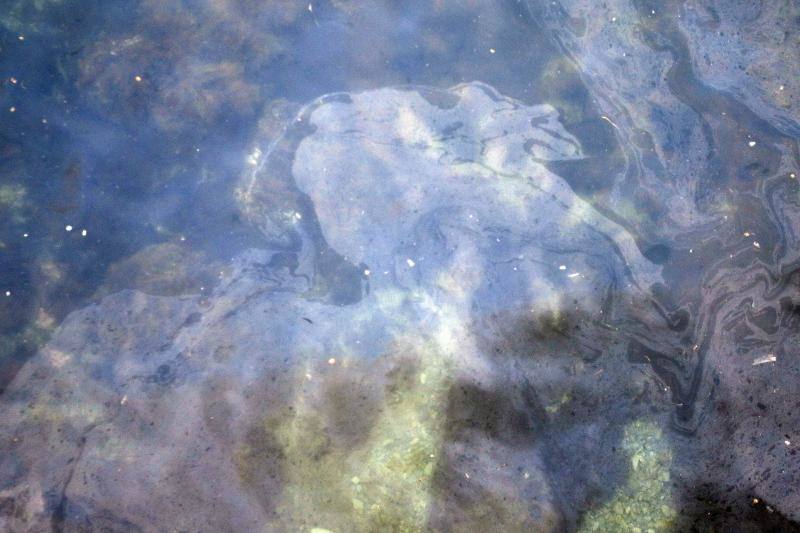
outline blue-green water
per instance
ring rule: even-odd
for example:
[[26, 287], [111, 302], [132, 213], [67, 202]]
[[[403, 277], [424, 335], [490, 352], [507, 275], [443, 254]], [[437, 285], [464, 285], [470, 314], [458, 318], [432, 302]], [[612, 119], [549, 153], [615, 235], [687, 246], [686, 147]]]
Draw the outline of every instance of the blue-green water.
[[794, 531], [799, 529], [800, 235], [800, 7], [794, 2], [590, 0], [272, 1], [224, 0], [166, 1], [6, 0], [0, 21], [0, 530], [25, 531]]

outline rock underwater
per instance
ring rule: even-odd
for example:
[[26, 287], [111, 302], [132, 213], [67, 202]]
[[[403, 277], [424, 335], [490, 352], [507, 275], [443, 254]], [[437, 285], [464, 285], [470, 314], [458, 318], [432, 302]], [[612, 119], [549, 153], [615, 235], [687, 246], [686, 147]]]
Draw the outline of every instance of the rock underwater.
[[[624, 483], [627, 463], [606, 451], [623, 440], [621, 421], [635, 420], [647, 379], [631, 373], [625, 355], [631, 340], [658, 350], [661, 321], [648, 291], [661, 280], [660, 268], [641, 256], [632, 235], [576, 195], [545, 163], [583, 158], [580, 143], [563, 128], [552, 106], [530, 106], [505, 98], [484, 84], [469, 83], [446, 90], [417, 87], [390, 88], [324, 96], [304, 108], [275, 142], [252, 155], [252, 171], [239, 191], [244, 213], [265, 233], [268, 249], [243, 252], [205, 295], [162, 296], [124, 289], [68, 316], [39, 354], [26, 365], [4, 395], [0, 499], [9, 510], [0, 519], [4, 529], [124, 530], [417, 531], [558, 531], [579, 525], [575, 509], [609, 498], [615, 483]], [[650, 524], [668, 524], [668, 472], [656, 481]]]

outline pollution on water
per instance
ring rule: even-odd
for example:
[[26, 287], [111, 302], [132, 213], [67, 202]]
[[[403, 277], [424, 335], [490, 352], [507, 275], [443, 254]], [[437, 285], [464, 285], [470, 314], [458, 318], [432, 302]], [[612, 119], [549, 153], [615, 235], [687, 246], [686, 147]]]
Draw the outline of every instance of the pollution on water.
[[0, 530], [12, 532], [621, 532], [800, 532], [800, 4], [793, 0], [374, 0], [5, 0], [0, 11]]

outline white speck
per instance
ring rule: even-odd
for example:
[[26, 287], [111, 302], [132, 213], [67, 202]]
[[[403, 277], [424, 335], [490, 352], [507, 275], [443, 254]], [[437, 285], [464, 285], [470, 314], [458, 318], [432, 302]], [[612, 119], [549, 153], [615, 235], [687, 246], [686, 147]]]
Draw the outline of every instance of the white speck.
[[581, 275], [580, 274], [580, 273], [575, 272], [567, 275], [568, 278], [573, 278]]
[[14, 113], [16, 110], [17, 109], [13, 106], [9, 108], [9, 111], [12, 113]]
[[562, 271], [566, 270], [566, 265], [561, 265], [557, 268]]
[[796, 174], [794, 173], [790, 173], [789, 176], [790, 178], [795, 179], [796, 179]]
[[28, 233], [24, 233], [23, 236], [24, 238], [28, 238], [29, 236], [29, 234]]
[[336, 360], [335, 358], [332, 358], [328, 359], [328, 364], [330, 365], [334, 365], [336, 364]]
[[780, 85], [779, 88], [780, 91], [783, 91], [785, 89], [784, 85]]
[[65, 229], [67, 232], [71, 232], [73, 230], [73, 226], [71, 225], [67, 225], [66, 224]]
[[11, 293], [10, 291], [6, 291], [5, 294], [5, 296], [9, 297], [10, 295], [11, 297]]
[[297, 220], [301, 220], [302, 219], [302, 215], [298, 212], [295, 212], [294, 214], [294, 218]]
[[753, 241], [753, 243], [754, 247], [759, 248], [760, 248], [760, 243], [757, 241]]
[[25, 39], [24, 35], [19, 35], [18, 38], [18, 40], [22, 41], [26, 40]]
[[46, 118], [42, 118], [41, 122], [43, 123], [41, 124], [47, 124], [47, 120]]
[[617, 17], [615, 16], [611, 18], [612, 23], [613, 22], [616, 22], [617, 21]]
[[749, 232], [744, 232], [744, 234], [742, 234], [746, 237], [748, 237], [752, 234]]
[[785, 440], [784, 443], [786, 446], [790, 446], [791, 444], [790, 440]]
[[491, 54], [495, 54], [496, 52], [497, 51], [493, 48], [490, 48], [489, 51]]
[[524, 472], [523, 475], [524, 478], [527, 479], [531, 476], [530, 475], [528, 472]]
[[690, 249], [689, 252], [691, 255], [693, 253], [693, 249]]
[[749, 147], [753, 147], [757, 145], [756, 141], [749, 141], [748, 144]]
[[181, 242], [184, 242], [186, 240], [185, 236], [181, 236], [180, 239]]
[[470, 479], [470, 477], [469, 473], [465, 473], [465, 475], [466, 479]]
[[416, 264], [412, 259], [408, 258], [407, 257], [406, 262], [409, 268], [413, 268], [415, 265]]
[[247, 157], [247, 163], [252, 166], [256, 166], [261, 158], [262, 153], [260, 149], [256, 147]]
[[86, 231], [88, 230], [84, 229], [81, 231], [81, 235], [84, 237], [86, 237], [88, 232]]
[[310, 373], [306, 373], [305, 375], [306, 379], [310, 380], [312, 379], [312, 375]]
[[370, 276], [371, 272], [369, 269], [365, 269], [363, 272], [365, 276]]
[[121, 398], [120, 403], [120, 404], [124, 406], [127, 403], [128, 399], [127, 395], [125, 395]]
[[309, 3], [308, 6], [308, 11], [313, 13], [313, 7], [311, 3]]

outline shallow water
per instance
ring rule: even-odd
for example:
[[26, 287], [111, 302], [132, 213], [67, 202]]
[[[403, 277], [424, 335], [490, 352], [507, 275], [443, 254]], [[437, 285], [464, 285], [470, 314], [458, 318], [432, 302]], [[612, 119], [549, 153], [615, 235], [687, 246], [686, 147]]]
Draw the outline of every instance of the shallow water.
[[794, 2], [571, 0], [560, 1], [253, 2], [234, 0], [103, 2], [80, 0], [9, 0], [0, 17], [0, 523], [8, 531], [800, 531], [800, 401], [800, 148], [800, 7]]

